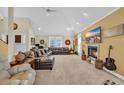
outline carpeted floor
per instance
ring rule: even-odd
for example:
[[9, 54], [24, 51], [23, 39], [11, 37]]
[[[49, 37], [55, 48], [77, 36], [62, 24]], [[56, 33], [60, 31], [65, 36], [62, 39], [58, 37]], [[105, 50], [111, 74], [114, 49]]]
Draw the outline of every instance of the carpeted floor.
[[117, 84], [124, 84], [124, 81], [122, 81], [114, 76], [110, 74], [109, 74], [106, 72], [105, 71], [96, 69], [93, 64], [90, 64], [86, 62], [82, 62], [80, 58], [78, 57], [80, 56], [74, 55], [55, 55], [55, 63], [53, 69], [54, 70], [39, 70], [35, 71], [37, 72], [36, 80], [34, 84], [37, 85], [81, 85], [79, 84], [84, 85], [103, 85], [103, 82], [107, 80], [109, 80], [113, 81]]

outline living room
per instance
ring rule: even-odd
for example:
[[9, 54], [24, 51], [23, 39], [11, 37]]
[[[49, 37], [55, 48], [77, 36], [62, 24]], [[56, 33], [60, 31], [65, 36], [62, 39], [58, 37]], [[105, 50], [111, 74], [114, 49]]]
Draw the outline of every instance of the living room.
[[[123, 43], [119, 43], [124, 41], [124, 8], [116, 7], [96, 7], [92, 8], [84, 7], [50, 7], [27, 7], [29, 8], [23, 7], [1, 7], [0, 10], [1, 15], [0, 20], [0, 56], [2, 61], [7, 61], [5, 65], [1, 62], [0, 67], [1, 65], [1, 74], [4, 77], [1, 77], [0, 84], [7, 85], [41, 85], [86, 85], [119, 85], [124, 84], [124, 79], [123, 74], [124, 76], [123, 60], [124, 60], [123, 56], [124, 52], [123, 47]], [[2, 68], [6, 65], [10, 65], [10, 67]], [[5, 68], [8, 71], [3, 71]]]

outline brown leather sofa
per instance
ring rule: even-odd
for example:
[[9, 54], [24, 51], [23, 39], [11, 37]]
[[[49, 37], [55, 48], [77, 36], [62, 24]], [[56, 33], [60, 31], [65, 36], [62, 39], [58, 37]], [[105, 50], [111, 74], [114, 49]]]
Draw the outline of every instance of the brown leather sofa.
[[11, 61], [11, 66], [13, 66], [19, 64], [27, 63], [31, 64], [32, 68], [35, 69], [48, 69], [52, 70], [55, 59], [53, 56], [47, 55], [42, 54], [43, 50], [38, 49], [34, 48], [35, 49], [31, 49], [30, 51], [23, 52], [19, 52], [15, 57], [15, 59], [12, 63]]
[[48, 69], [52, 70], [54, 64], [55, 58], [52, 56], [50, 56], [51, 54], [50, 55], [46, 54], [46, 56], [43, 52], [43, 48], [41, 51], [41, 49], [37, 49], [35, 48], [30, 50], [34, 52], [35, 64], [35, 66], [36, 64], [35, 69]]
[[57, 48], [55, 47], [51, 47], [48, 49], [52, 51], [52, 54], [69, 54], [70, 52], [68, 47], [59, 47]]

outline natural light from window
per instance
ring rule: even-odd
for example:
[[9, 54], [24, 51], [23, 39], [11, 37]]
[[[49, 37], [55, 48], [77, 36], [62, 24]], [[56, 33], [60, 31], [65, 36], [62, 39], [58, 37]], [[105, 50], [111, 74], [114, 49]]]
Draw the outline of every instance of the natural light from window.
[[63, 43], [63, 38], [61, 37], [49, 37], [49, 47], [62, 47]]

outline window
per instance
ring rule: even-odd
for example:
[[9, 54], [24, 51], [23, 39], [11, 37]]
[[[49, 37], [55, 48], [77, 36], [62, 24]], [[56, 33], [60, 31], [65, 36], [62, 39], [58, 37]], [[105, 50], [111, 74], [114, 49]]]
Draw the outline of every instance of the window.
[[62, 37], [49, 37], [49, 47], [62, 47], [63, 40]]

